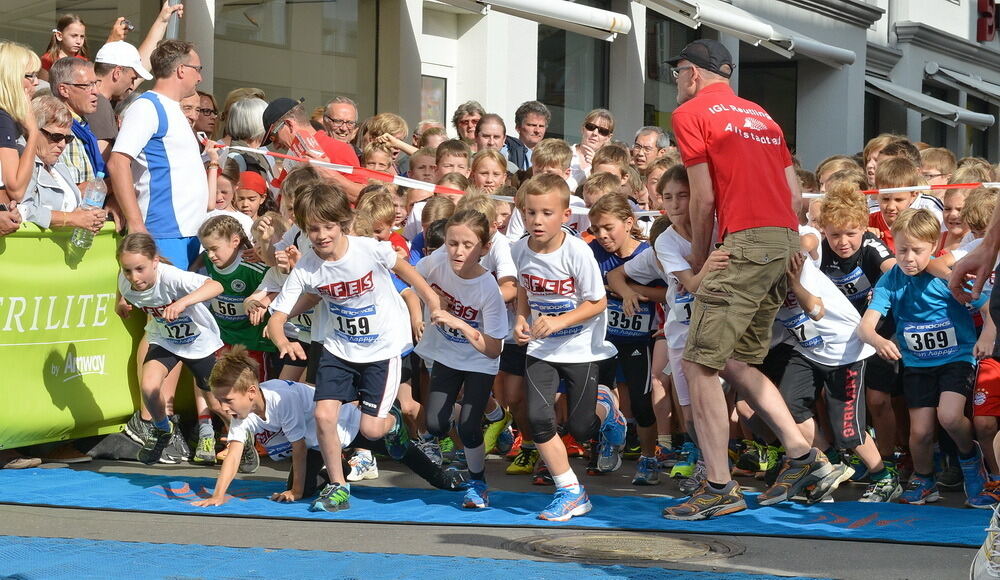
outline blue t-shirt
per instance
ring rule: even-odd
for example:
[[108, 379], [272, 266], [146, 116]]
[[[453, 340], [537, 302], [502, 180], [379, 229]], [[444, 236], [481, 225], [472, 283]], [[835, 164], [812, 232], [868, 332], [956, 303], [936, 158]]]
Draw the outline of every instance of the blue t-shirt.
[[[606, 339], [614, 343], [634, 342], [648, 342], [654, 329], [655, 314], [654, 303], [648, 302], [640, 302], [638, 310], [630, 317], [624, 313], [623, 304], [620, 298], [608, 292], [607, 297], [607, 310], [608, 318]], [[647, 242], [641, 242], [631, 255], [623, 258], [616, 254], [607, 252], [597, 240], [592, 240], [589, 245], [600, 268], [603, 283], [607, 286], [607, 273], [622, 265], [650, 247]]]
[[[868, 308], [880, 312], [884, 317], [891, 307], [896, 324], [896, 334], [905, 366], [917, 367], [935, 367], [954, 362], [974, 363], [973, 348], [977, 338], [972, 317], [968, 308], [954, 299], [945, 281], [923, 272], [915, 276], [907, 276], [897, 265], [883, 275], [876, 286]], [[971, 305], [977, 309], [989, 299], [985, 293]]]

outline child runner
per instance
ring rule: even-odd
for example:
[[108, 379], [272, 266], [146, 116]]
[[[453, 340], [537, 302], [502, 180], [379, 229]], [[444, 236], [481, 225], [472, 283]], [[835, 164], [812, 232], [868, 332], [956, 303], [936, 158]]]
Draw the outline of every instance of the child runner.
[[214, 365], [216, 351], [223, 346], [218, 326], [204, 303], [219, 296], [224, 290], [221, 284], [198, 274], [181, 270], [169, 264], [158, 256], [154, 239], [144, 232], [126, 235], [119, 246], [117, 255], [121, 270], [118, 281], [119, 295], [116, 312], [125, 319], [134, 305], [150, 316], [145, 331], [149, 347], [142, 365], [140, 384], [144, 403], [152, 417], [152, 425], [141, 432], [134, 432], [131, 421], [126, 427], [127, 434], [142, 445], [137, 457], [140, 462], [151, 465], [157, 462], [171, 439], [174, 428], [165, 411], [165, 404], [160, 389], [166, 377], [178, 364], [183, 363], [194, 376], [200, 389], [208, 390], [208, 378]]
[[[983, 490], [987, 477], [980, 448], [973, 438], [972, 424], [965, 415], [965, 406], [970, 393], [974, 370], [973, 348], [976, 338], [973, 322], [968, 310], [954, 299], [945, 282], [924, 271], [930, 261], [940, 235], [940, 223], [929, 210], [906, 210], [896, 218], [891, 231], [897, 247], [897, 265], [880, 279], [858, 331], [859, 338], [876, 348], [879, 355], [889, 360], [904, 359], [903, 394], [910, 412], [910, 449], [914, 464], [914, 474], [899, 500], [904, 503], [921, 504], [937, 501], [940, 495], [934, 479], [932, 442], [938, 421], [957, 445], [967, 498], [972, 498]], [[891, 307], [896, 322], [898, 346], [892, 341], [878, 335], [876, 325]], [[985, 294], [972, 304], [978, 308], [989, 302]]]
[[[633, 415], [637, 424], [641, 451], [633, 481], [633, 485], [650, 485], [658, 482], [658, 468], [655, 457], [656, 434], [656, 418], [653, 412], [651, 386], [650, 352], [654, 318], [653, 302], [639, 302], [631, 313], [625, 314], [621, 297], [613, 292], [607, 299], [607, 328], [606, 339], [617, 348], [617, 355], [603, 362], [599, 384], [614, 385], [618, 374], [624, 379]], [[595, 239], [589, 244], [607, 286], [608, 273], [633, 259], [649, 247], [638, 227], [628, 200], [620, 194], [609, 194], [599, 199], [589, 211], [590, 229]], [[621, 465], [621, 456], [617, 454], [607, 457], [602, 454], [597, 460], [597, 469], [602, 472], [616, 471]]]
[[[312, 497], [328, 480], [321, 471], [324, 465], [318, 446], [314, 412], [314, 388], [302, 383], [282, 380], [258, 381], [257, 362], [248, 356], [242, 347], [237, 347], [221, 357], [211, 375], [210, 380], [213, 394], [231, 417], [229, 452], [223, 464], [211, 497], [192, 503], [199, 507], [223, 505], [229, 498], [226, 493], [236, 474], [244, 441], [259, 441], [274, 461], [292, 458], [286, 491], [272, 494], [271, 499], [278, 502], [289, 502]], [[409, 447], [402, 461], [435, 487], [455, 491], [465, 486], [459, 473], [438, 468], [413, 447]], [[336, 427], [343, 445], [370, 446], [376, 451], [385, 451], [385, 445], [358, 437], [362, 413], [357, 405], [350, 404], [341, 406]]]
[[400, 355], [412, 342], [405, 306], [390, 277], [390, 270], [415, 289], [434, 316], [440, 309], [437, 295], [406, 261], [398, 259], [390, 244], [346, 235], [352, 216], [346, 197], [336, 187], [326, 184], [314, 184], [302, 188], [296, 198], [294, 208], [296, 222], [312, 242], [312, 252], [304, 253], [271, 306], [274, 312], [268, 324], [268, 333], [281, 355], [295, 359], [306, 357], [301, 346], [285, 339], [283, 327], [287, 319], [320, 303], [325, 311], [322, 337], [323, 345], [316, 376], [316, 414], [319, 445], [330, 474], [330, 482], [312, 505], [311, 510], [335, 511], [344, 508], [351, 496], [341, 461], [341, 442], [335, 428], [341, 404], [360, 400], [362, 413], [360, 433], [370, 439], [377, 439], [389, 434], [392, 442], [389, 448], [393, 457], [401, 457], [408, 442], [407, 432], [399, 410], [393, 407], [400, 378]]
[[435, 290], [446, 298], [447, 308], [426, 321], [437, 326], [426, 331], [416, 348], [418, 355], [434, 361], [426, 410], [428, 431], [434, 436], [445, 437], [449, 433], [456, 400], [462, 392], [457, 429], [463, 443], [470, 476], [470, 485], [463, 503], [465, 508], [484, 508], [489, 505], [485, 471], [485, 453], [482, 426], [485, 410], [499, 366], [498, 359], [508, 327], [505, 305], [495, 278], [480, 263], [490, 245], [490, 224], [483, 214], [473, 210], [456, 212], [449, 220], [446, 231], [445, 252], [437, 251], [417, 265], [417, 270]]
[[519, 343], [527, 345], [526, 368], [529, 418], [538, 450], [553, 476], [556, 492], [552, 503], [538, 515], [539, 519], [562, 521], [590, 512], [591, 505], [585, 490], [570, 467], [564, 444], [558, 436], [554, 411], [555, 397], [561, 379], [566, 382], [569, 411], [568, 429], [577, 441], [586, 441], [601, 433], [600, 453], [607, 455], [624, 444], [626, 425], [613, 394], [605, 387], [597, 388], [598, 363], [614, 355], [615, 348], [604, 340], [606, 329], [606, 295], [593, 254], [583, 241], [566, 233], [561, 224], [570, 218], [570, 192], [563, 177], [555, 175], [540, 175], [523, 184], [525, 224], [529, 235], [513, 245], [512, 252], [519, 276], [515, 337]]

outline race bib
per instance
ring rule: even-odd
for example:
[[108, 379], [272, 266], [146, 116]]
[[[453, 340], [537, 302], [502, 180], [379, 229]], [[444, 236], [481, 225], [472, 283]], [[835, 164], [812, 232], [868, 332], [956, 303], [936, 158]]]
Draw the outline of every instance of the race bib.
[[375, 342], [380, 335], [372, 332], [372, 320], [376, 313], [376, 305], [371, 305], [361, 308], [351, 308], [333, 303], [329, 304], [332, 328], [337, 337], [346, 341], [359, 344], [369, 344]]
[[671, 308], [676, 320], [682, 324], [686, 325], [690, 324], [692, 310], [694, 299], [694, 295], [690, 292], [675, 296]]
[[648, 303], [639, 305], [639, 309], [630, 317], [623, 311], [623, 303], [619, 300], [609, 299], [607, 311], [608, 319], [607, 333], [612, 337], [623, 338], [633, 338], [648, 337], [651, 332], [652, 316], [652, 309]]
[[217, 319], [228, 321], [240, 321], [248, 319], [242, 297], [219, 295], [212, 302], [212, 310]]
[[313, 324], [312, 319], [315, 313], [314, 310], [310, 310], [289, 319], [289, 322], [295, 326], [298, 331], [303, 332], [310, 332]]
[[831, 277], [831, 280], [846, 297], [853, 302], [867, 300], [871, 293], [871, 284], [861, 268], [858, 265], [853, 271], [845, 275], [838, 277]]
[[813, 320], [804, 312], [800, 312], [799, 314], [790, 318], [781, 321], [785, 328], [798, 343], [802, 347], [811, 349], [821, 347], [825, 343]]
[[168, 342], [178, 345], [185, 345], [194, 342], [200, 334], [198, 327], [188, 315], [182, 315], [173, 321], [169, 322], [161, 318], [156, 319], [162, 325], [164, 332], [164, 337]]
[[[468, 344], [469, 342], [463, 333], [459, 330], [440, 325], [434, 325], [445, 339], [451, 342], [463, 344]], [[479, 327], [479, 322], [475, 320], [464, 321], [473, 328], [478, 329]]]
[[[529, 303], [532, 318], [532, 322], [540, 317], [547, 316], [557, 316], [571, 311], [575, 309], [575, 303], [568, 300], [564, 300], [552, 302], [531, 301]], [[583, 329], [583, 325], [577, 325], [568, 327], [550, 335], [550, 337], [561, 337], [575, 335], [581, 333]]]
[[917, 358], [923, 360], [934, 360], [954, 355], [958, 350], [958, 342], [955, 327], [949, 319], [942, 319], [931, 322], [903, 322], [902, 327], [902, 333], [908, 350]]

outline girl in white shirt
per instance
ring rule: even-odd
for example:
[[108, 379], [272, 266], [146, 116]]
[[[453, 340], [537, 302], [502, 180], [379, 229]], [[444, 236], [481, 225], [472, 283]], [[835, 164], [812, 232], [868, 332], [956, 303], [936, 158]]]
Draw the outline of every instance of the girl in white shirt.
[[469, 508], [486, 508], [488, 504], [482, 424], [484, 413], [499, 366], [498, 358], [508, 329], [506, 309], [496, 279], [479, 262], [490, 246], [490, 223], [482, 213], [472, 210], [463, 210], [449, 218], [446, 233], [445, 252], [436, 252], [418, 264], [417, 270], [446, 301], [447, 306], [427, 320], [436, 327], [428, 327], [416, 349], [418, 355], [434, 361], [426, 410], [427, 426], [431, 434], [440, 437], [447, 436], [456, 399], [463, 392], [457, 429], [464, 445], [471, 481], [462, 506]]
[[221, 284], [199, 274], [178, 269], [158, 256], [155, 241], [146, 233], [133, 233], [125, 237], [119, 247], [117, 256], [121, 267], [118, 284], [119, 296], [116, 312], [125, 319], [135, 306], [151, 316], [145, 328], [149, 349], [143, 362], [140, 384], [144, 404], [152, 416], [152, 429], [145, 433], [129, 433], [133, 438], [141, 439], [143, 445], [138, 454], [139, 461], [148, 464], [156, 463], [172, 436], [173, 428], [167, 416], [161, 390], [167, 375], [181, 362], [194, 374], [198, 386], [208, 391], [208, 377], [214, 365], [214, 353], [223, 346], [215, 319], [203, 303], [216, 297], [224, 291]]

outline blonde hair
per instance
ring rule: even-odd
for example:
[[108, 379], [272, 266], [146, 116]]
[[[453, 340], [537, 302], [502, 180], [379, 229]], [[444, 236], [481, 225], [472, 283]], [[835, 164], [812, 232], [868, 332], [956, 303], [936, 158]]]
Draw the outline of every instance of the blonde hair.
[[625, 196], [618, 194], [609, 194], [600, 198], [590, 209], [588, 216], [592, 222], [597, 220], [598, 216], [610, 216], [624, 222], [628, 219], [632, 219], [632, 224], [629, 235], [638, 240], [645, 240], [646, 237], [638, 226], [637, 221], [628, 200]]
[[544, 174], [535, 176], [525, 182], [518, 191], [518, 195], [522, 200], [529, 196], [540, 196], [555, 193], [560, 197], [561, 204], [564, 209], [568, 208], [571, 194], [568, 186], [563, 178], [557, 175], [551, 174]]
[[428, 199], [421, 211], [421, 223], [426, 224], [443, 219], [448, 219], [455, 213], [456, 209], [455, 205], [449, 198], [441, 196], [437, 196]]
[[613, 114], [607, 109], [600, 108], [589, 111], [582, 124], [593, 123], [597, 120], [602, 119], [607, 121], [609, 130], [613, 135], [615, 128], [615, 120]]
[[435, 149], [435, 163], [440, 165], [443, 158], [451, 156], [456, 157], [463, 157], [468, 162], [472, 155], [470, 147], [463, 141], [455, 139], [451, 139], [443, 142]]
[[992, 168], [981, 164], [973, 162], [958, 167], [953, 173], [949, 183], [975, 183], [991, 181], [993, 177]]
[[251, 249], [253, 246], [252, 242], [248, 239], [242, 226], [237, 219], [229, 215], [217, 215], [206, 220], [201, 226], [198, 231], [198, 238], [203, 241], [210, 236], [215, 235], [227, 239], [235, 236], [239, 238], [241, 249]]
[[68, 106], [56, 97], [49, 95], [42, 95], [31, 100], [31, 107], [38, 127], [43, 127], [50, 124], [58, 126], [68, 126], [72, 124], [73, 118]]
[[886, 147], [890, 142], [901, 139], [906, 139], [903, 136], [889, 133], [883, 133], [869, 140], [866, 144], [863, 151], [863, 162], [867, 163], [873, 154], [880, 151]]
[[[621, 182], [620, 178], [611, 173], [603, 172], [598, 172], [591, 175], [583, 182], [583, 190], [587, 192], [599, 192], [602, 196], [611, 193], [619, 192]], [[664, 177], [661, 176], [661, 183]]]
[[961, 211], [961, 218], [968, 226], [971, 231], [978, 232], [986, 232], [996, 208], [1000, 189], [980, 187], [974, 190], [969, 194]]
[[819, 180], [824, 173], [829, 172], [833, 173], [847, 169], [855, 169], [860, 171], [862, 169], [854, 159], [844, 155], [834, 155], [823, 160], [817, 167], [815, 171], [815, 177]]
[[359, 212], [354, 214], [354, 218], [351, 224], [350, 230], [352, 235], [359, 237], [374, 237], [374, 221], [371, 215]]
[[468, 194], [462, 197], [456, 205], [456, 212], [462, 212], [468, 210], [475, 211], [484, 215], [488, 222], [492, 224], [497, 218], [497, 213], [495, 203], [488, 195], [482, 194]]
[[927, 184], [917, 166], [906, 157], [892, 157], [878, 164], [875, 174], [875, 184], [877, 188], [882, 189], [887, 188], [908, 187]]
[[565, 170], [570, 168], [573, 156], [573, 152], [570, 146], [563, 139], [547, 138], [539, 142], [532, 151], [532, 163], [533, 167], [547, 167], [558, 168]]
[[494, 149], [487, 149], [478, 152], [473, 156], [470, 167], [470, 171], [474, 173], [479, 165], [487, 161], [493, 161], [505, 174], [507, 171], [507, 161], [499, 151]]
[[355, 214], [366, 214], [370, 219], [373, 226], [377, 224], [387, 224], [391, 227], [395, 219], [395, 202], [391, 193], [381, 191], [366, 195], [357, 205], [355, 209]]
[[620, 169], [622, 177], [626, 176], [626, 172], [631, 162], [631, 155], [628, 149], [621, 145], [616, 143], [608, 143], [600, 148], [594, 155], [591, 162], [591, 167], [596, 167], [600, 165], [607, 164], [617, 165]]
[[833, 227], [846, 227], [851, 226], [863, 228], [867, 226], [869, 217], [868, 205], [863, 195], [853, 183], [846, 181], [835, 182], [823, 199], [822, 209], [816, 223], [822, 228]]
[[29, 103], [23, 84], [25, 74], [36, 73], [42, 67], [39, 57], [22, 44], [3, 40], [0, 44], [0, 108], [8, 113], [18, 123], [23, 124], [31, 112]]
[[955, 172], [957, 165], [955, 156], [949, 149], [937, 147], [939, 148], [927, 148], [920, 152], [922, 168], [925, 167], [936, 170], [940, 173], [950, 176]]
[[926, 209], [914, 209], [910, 208], [901, 212], [891, 227], [892, 235], [896, 238], [901, 234], [910, 238], [936, 245], [939, 241], [941, 233], [941, 225], [935, 215]]
[[839, 183], [847, 183], [856, 187], [860, 190], [865, 190], [869, 189], [870, 185], [867, 178], [867, 174], [863, 170], [854, 168], [845, 169], [839, 170], [830, 175], [826, 183], [826, 188], [828, 192]]
[[483, 247], [490, 243], [490, 233], [492, 220], [481, 212], [475, 209], [469, 209], [462, 209], [453, 214], [448, 220], [446, 226], [446, 231], [453, 226], [463, 225], [467, 227], [476, 235]]
[[374, 154], [380, 152], [388, 156], [390, 165], [392, 165], [392, 150], [388, 145], [378, 142], [372, 141], [365, 145], [360, 161], [363, 164], [367, 163]]
[[409, 132], [408, 126], [405, 120], [395, 113], [381, 113], [369, 119], [366, 125], [366, 134], [370, 140], [385, 134], [390, 134], [397, 137], [401, 135], [405, 137]]
[[208, 381], [210, 386], [213, 390], [229, 388], [238, 393], [245, 393], [252, 387], [258, 387], [259, 366], [257, 362], [250, 357], [245, 346], [241, 345], [234, 345], [231, 349], [216, 360]]
[[463, 174], [456, 172], [452, 172], [442, 176], [437, 182], [436, 185], [440, 185], [464, 191], [468, 189], [470, 185], [468, 178]]

